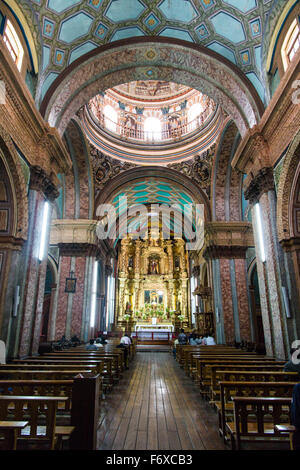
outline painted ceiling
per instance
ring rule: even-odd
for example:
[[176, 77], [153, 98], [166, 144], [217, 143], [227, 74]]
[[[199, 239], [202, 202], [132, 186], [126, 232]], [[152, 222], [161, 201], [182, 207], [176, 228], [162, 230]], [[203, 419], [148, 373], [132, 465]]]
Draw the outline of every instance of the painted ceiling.
[[65, 67], [81, 56], [100, 45], [135, 36], [164, 36], [181, 39], [194, 43], [199, 43], [221, 54], [243, 70], [263, 98], [263, 87], [260, 81], [261, 73], [261, 47], [264, 23], [274, 0], [98, 0], [31, 0], [31, 4], [37, 14], [42, 31], [43, 44], [42, 81], [41, 94], [42, 98], [51, 84]]
[[[116, 210], [116, 216], [119, 217], [126, 212], [127, 208], [138, 206], [141, 204], [148, 206], [153, 204], [150, 214], [152, 214], [151, 223], [153, 228], [159, 222], [155, 205], [165, 205], [169, 207], [177, 208], [178, 213], [181, 214], [186, 210], [186, 216], [190, 218], [192, 207], [195, 203], [194, 198], [190, 195], [179, 185], [154, 178], [145, 178], [144, 180], [133, 184], [129, 184], [124, 187], [113, 196], [111, 201]], [[148, 227], [148, 222], [140, 224], [141, 220], [138, 213], [137, 215], [133, 209], [131, 217], [129, 217], [128, 232], [135, 231], [139, 229], [144, 230]], [[181, 219], [171, 218], [169, 219], [165, 218], [163, 221], [163, 230], [165, 233], [174, 231], [178, 234], [181, 230], [179, 223]]]

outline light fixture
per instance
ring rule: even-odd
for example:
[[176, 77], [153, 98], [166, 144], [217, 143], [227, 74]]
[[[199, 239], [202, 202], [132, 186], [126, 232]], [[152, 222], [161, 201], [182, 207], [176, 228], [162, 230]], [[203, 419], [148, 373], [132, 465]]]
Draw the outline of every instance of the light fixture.
[[261, 212], [259, 203], [255, 204], [256, 218], [257, 230], [258, 234], [260, 251], [261, 261], [264, 263], [266, 260], [265, 248], [264, 243], [263, 230], [262, 223]]
[[95, 325], [96, 303], [97, 292], [97, 288], [98, 268], [98, 262], [96, 261], [95, 260], [93, 272], [92, 290], [91, 305], [91, 309], [90, 326], [92, 329]]
[[44, 205], [43, 214], [42, 224], [41, 235], [39, 250], [39, 254], [38, 257], [39, 261], [41, 261], [45, 258], [46, 239], [48, 227], [49, 204], [49, 202], [46, 201]]

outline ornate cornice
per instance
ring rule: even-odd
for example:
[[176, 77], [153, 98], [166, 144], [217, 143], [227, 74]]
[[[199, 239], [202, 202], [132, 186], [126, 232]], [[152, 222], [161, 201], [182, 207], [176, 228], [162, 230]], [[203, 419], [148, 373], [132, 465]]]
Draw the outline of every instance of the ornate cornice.
[[31, 190], [42, 191], [48, 200], [53, 201], [59, 196], [59, 192], [57, 188], [50, 178], [42, 168], [38, 166], [34, 166], [30, 168], [30, 181], [29, 186]]
[[298, 238], [291, 238], [289, 239], [280, 241], [280, 243], [282, 247], [285, 252], [290, 252], [299, 251], [300, 249], [300, 239]]
[[275, 189], [275, 185], [274, 178], [273, 169], [269, 167], [265, 167], [258, 171], [255, 177], [251, 178], [250, 176], [246, 179], [244, 185], [244, 189], [245, 199], [248, 200], [250, 204], [254, 204], [259, 201], [261, 195], [267, 192]]
[[50, 236], [50, 245], [69, 244], [98, 245], [98, 240], [96, 236], [96, 229], [97, 221], [93, 220], [83, 219], [58, 219], [52, 221]]
[[17, 146], [26, 158], [30, 165], [34, 165], [38, 164], [43, 167], [45, 171], [51, 171], [55, 174], [68, 172], [72, 165], [71, 159], [57, 130], [45, 122], [38, 110], [26, 84], [12, 60], [5, 44], [0, 35], [0, 80], [4, 80], [6, 96], [5, 104], [1, 105], [0, 122], [5, 130], [13, 139]]
[[12, 236], [1, 236], [0, 239], [0, 251], [4, 250], [17, 251], [21, 251], [24, 244], [24, 240], [19, 238], [16, 238]]
[[60, 256], [77, 257], [97, 257], [100, 255], [100, 251], [97, 245], [86, 243], [58, 243], [59, 251]]
[[252, 224], [248, 222], [227, 222], [219, 221], [217, 222], [211, 222], [206, 224], [205, 231], [205, 243], [203, 252], [203, 256], [207, 259], [216, 259], [225, 258], [229, 259], [236, 258], [245, 258], [247, 249], [254, 246], [254, 242]]
[[205, 249], [204, 253], [204, 257], [207, 259], [245, 259], [246, 257], [246, 252], [248, 248], [248, 247], [235, 246], [231, 245], [233, 246], [210, 246]]

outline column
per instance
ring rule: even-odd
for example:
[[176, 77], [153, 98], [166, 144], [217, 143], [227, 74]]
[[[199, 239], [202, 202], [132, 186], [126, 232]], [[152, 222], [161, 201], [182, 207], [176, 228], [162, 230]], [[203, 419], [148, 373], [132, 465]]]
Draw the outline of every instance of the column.
[[[284, 359], [287, 355], [289, 349], [285, 310], [284, 312], [281, 287], [283, 279], [282, 266], [283, 253], [279, 244], [276, 223], [276, 199], [273, 172], [272, 168], [266, 167], [259, 170], [255, 176], [246, 180], [245, 189], [245, 198], [250, 201], [255, 242], [261, 306], [267, 355], [275, 355], [276, 357]], [[259, 228], [255, 206], [259, 202], [261, 215], [262, 233], [266, 259], [263, 263], [261, 256], [260, 245]]]
[[[91, 300], [93, 280], [94, 264], [100, 253], [95, 234], [96, 221], [81, 219], [75, 220], [54, 220], [52, 224], [50, 241], [51, 245], [56, 245], [59, 249], [59, 261], [57, 293], [49, 321], [48, 335], [48, 339], [52, 341], [60, 339], [64, 334], [68, 340], [75, 334], [79, 336], [82, 341], [87, 341], [92, 333], [90, 326]], [[71, 277], [72, 272], [72, 277], [76, 279], [75, 292], [70, 292], [65, 280]], [[98, 324], [98, 317], [95, 320], [95, 329]], [[99, 308], [97, 312], [99, 315]]]
[[53, 202], [58, 195], [57, 189], [45, 172], [41, 168], [36, 166], [31, 168], [28, 201], [29, 222], [25, 256], [24, 282], [22, 290], [22, 313], [19, 326], [20, 336], [20, 344], [18, 353], [20, 357], [32, 354], [37, 354], [40, 340], [42, 314], [47, 263], [47, 256], [49, 241], [51, 214], [52, 214], [52, 204], [49, 205], [49, 216], [48, 214], [49, 228], [46, 235], [45, 246], [45, 258], [40, 262], [38, 257], [43, 224], [44, 205], [46, 201]]
[[251, 224], [246, 222], [212, 222], [206, 224], [206, 236], [204, 256], [211, 264], [213, 279], [213, 291], [216, 329], [218, 342], [223, 343], [227, 343], [245, 341], [253, 341], [253, 328], [250, 317], [249, 301], [247, 287], [246, 262], [246, 253], [248, 248], [254, 244]]

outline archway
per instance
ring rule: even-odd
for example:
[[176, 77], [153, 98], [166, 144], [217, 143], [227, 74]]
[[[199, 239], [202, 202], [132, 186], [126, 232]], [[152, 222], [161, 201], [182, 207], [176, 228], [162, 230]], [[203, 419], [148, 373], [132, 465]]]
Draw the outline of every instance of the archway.
[[50, 125], [58, 128], [59, 132], [63, 134], [70, 120], [83, 105], [100, 92], [120, 84], [136, 80], [155, 79], [170, 81], [186, 85], [202, 92], [210, 97], [232, 116], [241, 134], [245, 134], [247, 130], [257, 124], [263, 112], [263, 105], [254, 87], [241, 71], [228, 60], [216, 53], [199, 45], [194, 45], [182, 40], [166, 38], [156, 38], [150, 37], [134, 38], [118, 41], [108, 45], [102, 46], [88, 53], [75, 61], [56, 79], [47, 92], [41, 105], [41, 112]]

